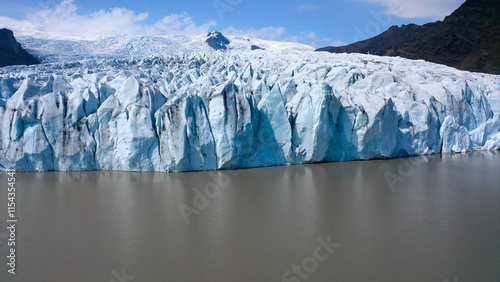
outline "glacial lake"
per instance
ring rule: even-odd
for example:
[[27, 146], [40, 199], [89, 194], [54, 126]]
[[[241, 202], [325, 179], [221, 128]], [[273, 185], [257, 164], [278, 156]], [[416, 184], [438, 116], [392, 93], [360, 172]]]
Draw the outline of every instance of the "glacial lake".
[[476, 152], [466, 154], [438, 155], [405, 159], [307, 165], [213, 172], [173, 173], [81, 172], [16, 173], [16, 275], [7, 274], [7, 172], [0, 172], [0, 281], [310, 281], [497, 281], [500, 277], [500, 152]]

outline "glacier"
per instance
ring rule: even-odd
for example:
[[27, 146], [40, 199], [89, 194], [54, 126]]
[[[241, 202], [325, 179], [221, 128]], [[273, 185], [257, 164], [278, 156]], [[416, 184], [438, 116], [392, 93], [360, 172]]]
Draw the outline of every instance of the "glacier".
[[142, 57], [86, 58], [70, 61], [55, 60], [34, 66], [15, 66], [0, 68], [0, 169], [15, 169], [19, 171], [54, 171], [107, 170], [138, 171], [196, 171], [357, 160], [383, 159], [414, 155], [500, 149], [500, 76], [462, 71], [424, 61], [356, 54], [334, 54], [319, 52], [287, 50], [260, 50], [250, 51], [232, 50], [227, 52], [185, 52]]
[[[207, 36], [171, 35], [158, 36], [138, 35], [114, 35], [90, 37], [77, 37], [64, 34], [56, 34], [33, 32], [14, 28], [16, 32], [16, 37], [25, 49], [45, 63], [67, 61], [65, 62], [91, 58], [109, 58], [107, 59], [137, 57], [141, 58], [155, 56], [169, 56], [173, 54], [198, 53], [210, 53], [215, 50], [205, 42], [211, 37], [212, 33]], [[294, 42], [280, 42], [261, 39], [248, 35], [240, 36], [227, 36], [231, 43], [223, 45], [233, 51], [251, 51], [256, 47], [271, 51], [281, 50], [296, 51], [315, 51], [314, 47]]]

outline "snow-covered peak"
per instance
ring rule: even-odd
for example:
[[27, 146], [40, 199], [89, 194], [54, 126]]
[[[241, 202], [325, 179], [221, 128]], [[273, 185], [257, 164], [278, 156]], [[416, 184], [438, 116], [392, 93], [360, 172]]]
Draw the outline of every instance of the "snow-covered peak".
[[206, 43], [215, 50], [226, 50], [228, 49], [228, 45], [231, 41], [219, 32], [217, 31], [213, 31], [215, 32], [210, 32], [207, 37]]

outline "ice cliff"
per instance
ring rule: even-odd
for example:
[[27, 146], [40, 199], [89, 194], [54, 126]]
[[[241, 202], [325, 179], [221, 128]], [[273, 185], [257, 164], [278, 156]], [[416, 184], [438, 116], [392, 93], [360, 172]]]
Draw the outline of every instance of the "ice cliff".
[[139, 59], [87, 59], [71, 63], [58, 62], [34, 66], [0, 68], [0, 169], [14, 169], [28, 171], [71, 170], [183, 171], [242, 168], [263, 166], [388, 158], [411, 155], [500, 149], [500, 76], [466, 72], [435, 64], [398, 58], [309, 52], [256, 50], [251, 52], [235, 51], [177, 55]]

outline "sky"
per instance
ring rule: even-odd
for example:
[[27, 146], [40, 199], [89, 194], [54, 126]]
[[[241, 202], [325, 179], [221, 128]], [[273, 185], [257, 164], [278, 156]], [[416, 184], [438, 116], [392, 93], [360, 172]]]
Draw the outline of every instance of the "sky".
[[19, 32], [34, 30], [52, 33], [64, 33], [70, 35], [88, 37], [117, 34], [144, 35], [165, 35], [170, 34], [201, 35], [217, 29], [226, 35], [241, 35], [248, 34], [262, 39], [299, 42], [317, 47], [344, 45], [375, 36], [392, 26], [412, 23], [419, 24], [441, 20], [460, 6], [466, 0], [323, 0], [309, 1], [287, 0], [195, 0], [189, 1], [147, 0], [0, 0], [0, 27], [7, 27]]

